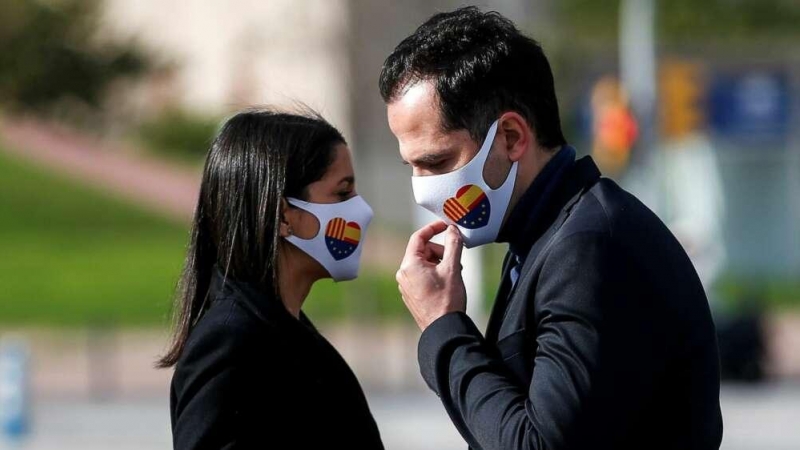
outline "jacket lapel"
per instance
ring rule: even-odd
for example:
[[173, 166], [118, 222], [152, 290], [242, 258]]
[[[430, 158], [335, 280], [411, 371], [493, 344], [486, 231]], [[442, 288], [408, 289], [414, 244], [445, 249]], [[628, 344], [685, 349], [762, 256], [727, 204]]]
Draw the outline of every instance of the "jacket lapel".
[[530, 273], [535, 266], [540, 256], [548, 246], [555, 234], [566, 220], [574, 205], [579, 201], [583, 194], [599, 180], [601, 174], [590, 157], [586, 157], [576, 162], [575, 170], [560, 193], [560, 198], [568, 198], [557, 217], [531, 248], [520, 271], [519, 278], [512, 288], [510, 279], [511, 259], [511, 253], [507, 252], [503, 265], [503, 273], [500, 286], [498, 290], [487, 327], [486, 340], [492, 343], [496, 343], [499, 337], [500, 327], [508, 310], [507, 306], [517, 291], [517, 287], [525, 283], [529, 283]]
[[495, 299], [487, 326], [485, 338], [490, 342], [495, 343], [497, 340], [497, 335], [499, 331], [500, 318], [505, 310], [507, 302], [510, 297], [509, 293], [511, 286], [510, 276], [511, 264], [511, 253], [507, 252], [505, 256], [502, 268], [502, 273], [500, 285], [497, 293]]

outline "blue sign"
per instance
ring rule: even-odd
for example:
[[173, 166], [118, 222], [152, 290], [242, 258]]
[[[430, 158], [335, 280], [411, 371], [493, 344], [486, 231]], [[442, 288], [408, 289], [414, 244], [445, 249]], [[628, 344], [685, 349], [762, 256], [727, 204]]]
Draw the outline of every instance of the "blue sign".
[[776, 70], [766, 71], [756, 70], [718, 76], [712, 81], [709, 98], [709, 125], [716, 134], [722, 137], [733, 138], [753, 142], [760, 142], [784, 139], [789, 131], [791, 101], [789, 83], [785, 73]]
[[28, 388], [29, 364], [29, 353], [26, 344], [22, 341], [3, 339], [0, 343], [0, 428], [4, 437], [10, 441], [19, 441], [29, 433], [30, 417]]

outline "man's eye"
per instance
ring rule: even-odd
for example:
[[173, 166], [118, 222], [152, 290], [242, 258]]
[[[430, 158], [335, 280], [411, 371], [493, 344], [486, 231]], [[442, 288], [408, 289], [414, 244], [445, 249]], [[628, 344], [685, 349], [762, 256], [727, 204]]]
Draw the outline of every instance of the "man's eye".
[[347, 199], [352, 196], [352, 191], [343, 191], [336, 194], [343, 199]]
[[447, 160], [439, 160], [428, 165], [428, 169], [435, 170], [439, 169], [444, 168], [447, 162]]

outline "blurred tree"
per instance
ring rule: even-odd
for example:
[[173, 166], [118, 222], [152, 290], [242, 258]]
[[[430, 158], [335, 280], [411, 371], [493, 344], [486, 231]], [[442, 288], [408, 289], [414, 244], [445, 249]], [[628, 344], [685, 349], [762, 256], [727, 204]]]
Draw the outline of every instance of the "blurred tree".
[[143, 52], [130, 43], [121, 43], [102, 40], [97, 36], [100, 1], [94, 0], [0, 0], [0, 103], [5, 108], [17, 111], [43, 112], [65, 100], [77, 102], [94, 110], [101, 105], [104, 92], [111, 82], [119, 78], [143, 73], [149, 64]]
[[769, 40], [795, 39], [800, 36], [800, 3], [795, 0], [715, 0], [699, 2], [695, 0], [666, 0], [659, 2], [659, 34], [669, 42], [678, 43], [691, 43], [698, 39], [713, 41], [748, 40], [754, 38]]
[[197, 163], [202, 162], [218, 129], [219, 120], [214, 117], [186, 111], [179, 109], [168, 109], [139, 125], [138, 132], [138, 141], [154, 152], [161, 155], [189, 162]]
[[[728, 42], [732, 40], [745, 41], [755, 37], [768, 40], [788, 40], [800, 37], [800, 3], [796, 0], [657, 0], [656, 5], [657, 34], [662, 44], [697, 44], [698, 40], [709, 42]], [[563, 34], [572, 42], [578, 42], [588, 47], [615, 45], [617, 37], [620, 0], [612, 0], [600, 2], [593, 0], [559, 0], [556, 4], [557, 17], [568, 32]]]

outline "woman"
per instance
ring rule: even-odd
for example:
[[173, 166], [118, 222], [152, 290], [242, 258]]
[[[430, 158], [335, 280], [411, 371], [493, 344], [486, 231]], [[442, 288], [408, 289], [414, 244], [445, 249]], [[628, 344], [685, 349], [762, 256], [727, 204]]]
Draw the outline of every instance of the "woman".
[[356, 193], [351, 157], [342, 135], [322, 118], [259, 110], [239, 113], [225, 123], [211, 147], [207, 157], [188, 253], [176, 301], [176, 324], [171, 348], [159, 362], [160, 367], [176, 366], [171, 385], [171, 415], [175, 449], [292, 448], [382, 448], [380, 436], [359, 383], [341, 356], [315, 329], [300, 309], [314, 281], [330, 277], [338, 281], [356, 278], [364, 233], [373, 212]]

